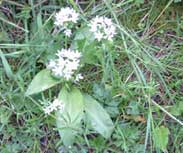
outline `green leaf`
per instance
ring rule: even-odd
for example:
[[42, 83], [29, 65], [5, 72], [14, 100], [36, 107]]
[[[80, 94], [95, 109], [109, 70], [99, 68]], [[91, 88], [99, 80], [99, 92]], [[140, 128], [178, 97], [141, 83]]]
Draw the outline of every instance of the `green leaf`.
[[2, 61], [3, 67], [4, 65], [4, 69], [8, 78], [11, 79], [13, 79], [14, 76], [12, 71], [11, 67], [8, 62], [2, 51], [0, 49], [0, 57]]
[[60, 80], [56, 79], [55, 78], [51, 76], [51, 72], [49, 70], [45, 69], [41, 71], [34, 77], [34, 78], [28, 87], [28, 88], [25, 94], [26, 96], [41, 92], [42, 91], [43, 91], [52, 87], [61, 82]]
[[90, 31], [88, 27], [84, 27], [82, 28], [81, 28], [77, 31], [73, 41], [72, 42], [71, 47], [72, 49], [81, 51], [83, 56], [82, 58], [82, 62], [84, 63], [91, 64], [97, 64], [100, 59], [101, 59], [102, 53], [96, 46], [97, 46], [97, 42], [95, 40], [93, 33], [91, 32]]
[[63, 88], [60, 92], [58, 99], [62, 101], [63, 102], [65, 106], [63, 111], [59, 110], [56, 113], [56, 122], [59, 133], [62, 139], [64, 144], [67, 146], [71, 145], [74, 141], [75, 137], [80, 129], [81, 125], [81, 121], [83, 117], [84, 106], [83, 101], [83, 97], [80, 91], [76, 88], [74, 88], [69, 91], [65, 88]]
[[134, 115], [139, 115], [140, 113], [139, 106], [138, 102], [131, 101], [133, 102], [130, 102], [129, 106], [127, 108], [127, 114]]
[[85, 108], [86, 114], [88, 118], [91, 123], [92, 127], [103, 136], [106, 138], [109, 138], [112, 132], [114, 127], [113, 123], [108, 114], [97, 101], [90, 96], [88, 95], [84, 95]]
[[96, 65], [98, 62], [99, 64], [99, 60], [101, 63], [102, 55], [102, 51], [96, 48], [96, 44], [95, 43], [91, 43], [91, 44], [86, 46], [81, 49], [79, 47], [78, 51], [79, 49], [82, 50], [83, 57], [82, 60], [83, 63], [91, 64]]
[[179, 115], [183, 114], [183, 104], [180, 100], [180, 102], [178, 102], [174, 105], [170, 107], [170, 113], [176, 116], [181, 116]]
[[157, 148], [159, 148], [164, 151], [165, 150], [168, 143], [168, 138], [169, 132], [168, 128], [167, 128], [163, 126], [155, 128], [154, 133], [154, 141]]
[[12, 113], [11, 114], [10, 110], [6, 109], [6, 108], [1, 106], [0, 109], [0, 123], [4, 124], [4, 125], [8, 124], [9, 120], [10, 117]]
[[138, 7], [139, 5], [144, 3], [144, 0], [135, 0], [135, 3]]
[[85, 45], [89, 45], [90, 43], [94, 42], [95, 38], [92, 32], [89, 31], [91, 30], [87, 27], [82, 27], [84, 28], [80, 28], [77, 32], [74, 39], [73, 44], [74, 42], [75, 41], [80, 40], [84, 40], [85, 39], [86, 40]]

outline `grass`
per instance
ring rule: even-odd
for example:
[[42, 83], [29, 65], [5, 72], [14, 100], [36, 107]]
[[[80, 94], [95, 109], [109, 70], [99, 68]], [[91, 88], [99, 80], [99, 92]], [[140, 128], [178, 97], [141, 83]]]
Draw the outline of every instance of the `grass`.
[[[183, 52], [182, 43], [183, 26], [182, 2], [174, 3], [173, 0], [161, 1], [146, 1], [141, 4], [134, 0], [118, 1], [116, 0], [112, 2], [108, 0], [100, 1], [93, 0], [76, 2], [71, 0], [67, 2], [54, 0], [50, 1], [45, 0], [41, 1], [30, 0], [26, 1], [19, 0], [15, 1], [4, 0], [0, 5], [0, 88], [0, 152], [4, 153], [17, 152], [29, 152], [34, 153], [43, 152], [47, 153], [52, 152], [96, 152], [100, 153], [105, 152], [132, 152], [172, 152], [181, 153], [183, 150], [183, 140], [182, 119], [183, 107], [182, 103], [183, 85]], [[81, 13], [83, 19], [104, 15], [112, 18], [118, 29], [118, 34], [114, 41], [115, 46], [102, 46], [106, 52], [103, 64], [98, 61], [95, 65], [87, 64], [83, 70], [85, 77], [84, 81], [79, 85], [79, 88], [89, 93], [102, 104], [109, 113], [113, 120], [115, 128], [110, 139], [106, 139], [92, 131], [86, 128], [77, 137], [77, 141], [71, 149], [65, 148], [55, 126], [55, 116], [53, 115], [46, 117], [42, 111], [41, 104], [50, 99], [59, 91], [59, 87], [55, 87], [53, 91], [47, 91], [41, 94], [31, 97], [25, 97], [25, 92], [32, 79], [45, 65], [64, 41], [62, 36], [53, 34], [53, 17], [55, 12], [64, 6], [71, 6], [76, 10]], [[162, 130], [158, 140], [154, 140], [154, 134], [161, 125], [168, 130], [169, 134]], [[163, 143], [168, 139], [168, 144], [164, 147]]]

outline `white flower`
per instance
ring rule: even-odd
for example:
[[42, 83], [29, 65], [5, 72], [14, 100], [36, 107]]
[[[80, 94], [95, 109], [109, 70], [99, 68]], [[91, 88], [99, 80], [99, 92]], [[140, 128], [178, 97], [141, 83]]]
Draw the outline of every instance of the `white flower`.
[[80, 63], [81, 53], [77, 51], [74, 51], [70, 49], [63, 49], [59, 51], [58, 50], [57, 54], [56, 54], [58, 58], [50, 61], [47, 67], [49, 69], [53, 72], [55, 76], [63, 78], [67, 80], [71, 80], [74, 75], [76, 71], [80, 65]]
[[81, 57], [81, 53], [76, 50], [77, 51], [73, 51], [70, 49], [62, 49], [60, 52], [59, 50], [57, 54], [56, 54], [60, 59], [60, 57], [69, 59], [70, 60], [76, 60], [80, 58]]
[[94, 33], [95, 38], [99, 41], [103, 40], [101, 39], [106, 39], [110, 41], [112, 41], [112, 39], [116, 33], [116, 28], [112, 22], [112, 20], [106, 17], [100, 17], [96, 16], [96, 17], [92, 19], [89, 25], [90, 29], [91, 27], [90, 31]]
[[72, 33], [73, 32], [69, 29], [65, 29], [64, 32], [64, 34], [68, 37], [70, 37]]
[[55, 20], [54, 24], [57, 26], [64, 26], [64, 24], [67, 24], [65, 23], [70, 22], [77, 23], [77, 22], [79, 18], [79, 13], [77, 13], [74, 9], [67, 7], [65, 8], [61, 8], [61, 9], [58, 13], [57, 12], [55, 16]]
[[46, 114], [50, 114], [52, 111], [59, 110], [63, 111], [64, 110], [64, 106], [65, 106], [63, 102], [58, 99], [55, 99], [51, 104], [43, 109], [45, 113]]
[[54, 60], [50, 60], [48, 65], [47, 66], [48, 69], [51, 69], [55, 67], [56, 66], [56, 62]]
[[83, 78], [82, 74], [77, 74], [75, 80], [75, 82], [77, 82], [82, 79], [83, 79]]
[[99, 41], [101, 41], [104, 36], [103, 35], [101, 32], [96, 32], [95, 34], [95, 38]]

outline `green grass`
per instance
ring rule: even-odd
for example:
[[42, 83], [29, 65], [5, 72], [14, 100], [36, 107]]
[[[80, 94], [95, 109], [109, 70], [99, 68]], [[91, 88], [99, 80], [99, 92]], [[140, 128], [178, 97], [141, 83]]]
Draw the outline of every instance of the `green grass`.
[[[140, 5], [136, 0], [116, 1], [106, 0], [100, 1], [92, 0], [76, 2], [72, 0], [67, 1], [60, 1], [56, 0], [48, 1], [20, 0], [14, 1], [4, 0], [0, 5], [0, 153], [22, 152], [36, 153], [43, 152], [47, 153], [52, 152], [79, 152], [83, 153], [88, 152], [101, 153], [105, 152], [120, 153], [127, 152], [131, 153], [152, 152], [162, 152], [159, 146], [168, 139], [168, 143], [165, 148], [164, 152], [172, 152], [179, 153], [183, 152], [183, 119], [182, 115], [183, 111], [183, 36], [183, 23], [182, 2], [174, 3], [173, 0], [161, 1], [146, 1]], [[118, 29], [118, 33], [112, 45], [102, 47], [105, 52], [105, 56], [104, 61], [100, 62], [94, 59], [94, 64], [87, 64], [82, 70], [85, 78], [78, 88], [86, 92], [100, 102], [110, 115], [115, 125], [115, 128], [110, 139], [106, 139], [95, 132], [85, 127], [77, 139], [76, 143], [69, 149], [64, 146], [55, 125], [55, 116], [51, 115], [46, 117], [42, 109], [41, 104], [53, 98], [59, 90], [60, 86], [54, 87], [53, 89], [31, 97], [25, 97], [25, 92], [33, 77], [41, 70], [45, 68], [45, 64], [61, 46], [64, 41], [62, 36], [53, 34], [53, 25], [54, 13], [64, 6], [70, 6], [82, 14], [83, 20], [90, 19], [97, 15], [101, 16], [104, 15], [112, 18]], [[158, 141], [154, 134], [161, 125], [169, 131], [168, 137], [165, 131], [160, 131], [164, 134], [159, 135]]]

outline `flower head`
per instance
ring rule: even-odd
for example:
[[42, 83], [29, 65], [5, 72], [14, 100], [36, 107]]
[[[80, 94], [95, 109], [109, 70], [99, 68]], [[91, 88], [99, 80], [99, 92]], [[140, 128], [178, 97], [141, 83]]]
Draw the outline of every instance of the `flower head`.
[[79, 82], [79, 80], [83, 79], [83, 78], [82, 74], [77, 74], [75, 78], [75, 82]]
[[61, 8], [61, 9], [58, 13], [57, 12], [55, 16], [55, 20], [54, 24], [57, 26], [65, 26], [63, 25], [69, 22], [77, 23], [77, 22], [79, 18], [79, 14], [73, 9], [68, 7], [64, 8]]
[[55, 99], [51, 104], [43, 109], [45, 113], [45, 114], [49, 114], [53, 111], [58, 110], [62, 110], [63, 111], [64, 110], [64, 106], [65, 106], [63, 102], [58, 99]]
[[70, 37], [72, 33], [73, 32], [69, 29], [65, 29], [64, 32], [64, 34], [68, 37]]
[[47, 68], [51, 70], [55, 76], [63, 78], [67, 80], [73, 79], [71, 78], [74, 77], [75, 71], [77, 70], [80, 65], [80, 63], [81, 53], [77, 51], [74, 51], [70, 49], [63, 49], [59, 51], [58, 51], [56, 55], [57, 55], [57, 59], [53, 60], [50, 60], [49, 64], [48, 64]]
[[95, 38], [99, 41], [103, 40], [101, 39], [106, 39], [110, 41], [112, 41], [112, 39], [116, 33], [116, 29], [111, 19], [110, 19], [106, 17], [101, 17], [95, 16], [97, 17], [93, 18], [89, 24], [90, 29], [91, 27], [90, 31], [94, 33]]

